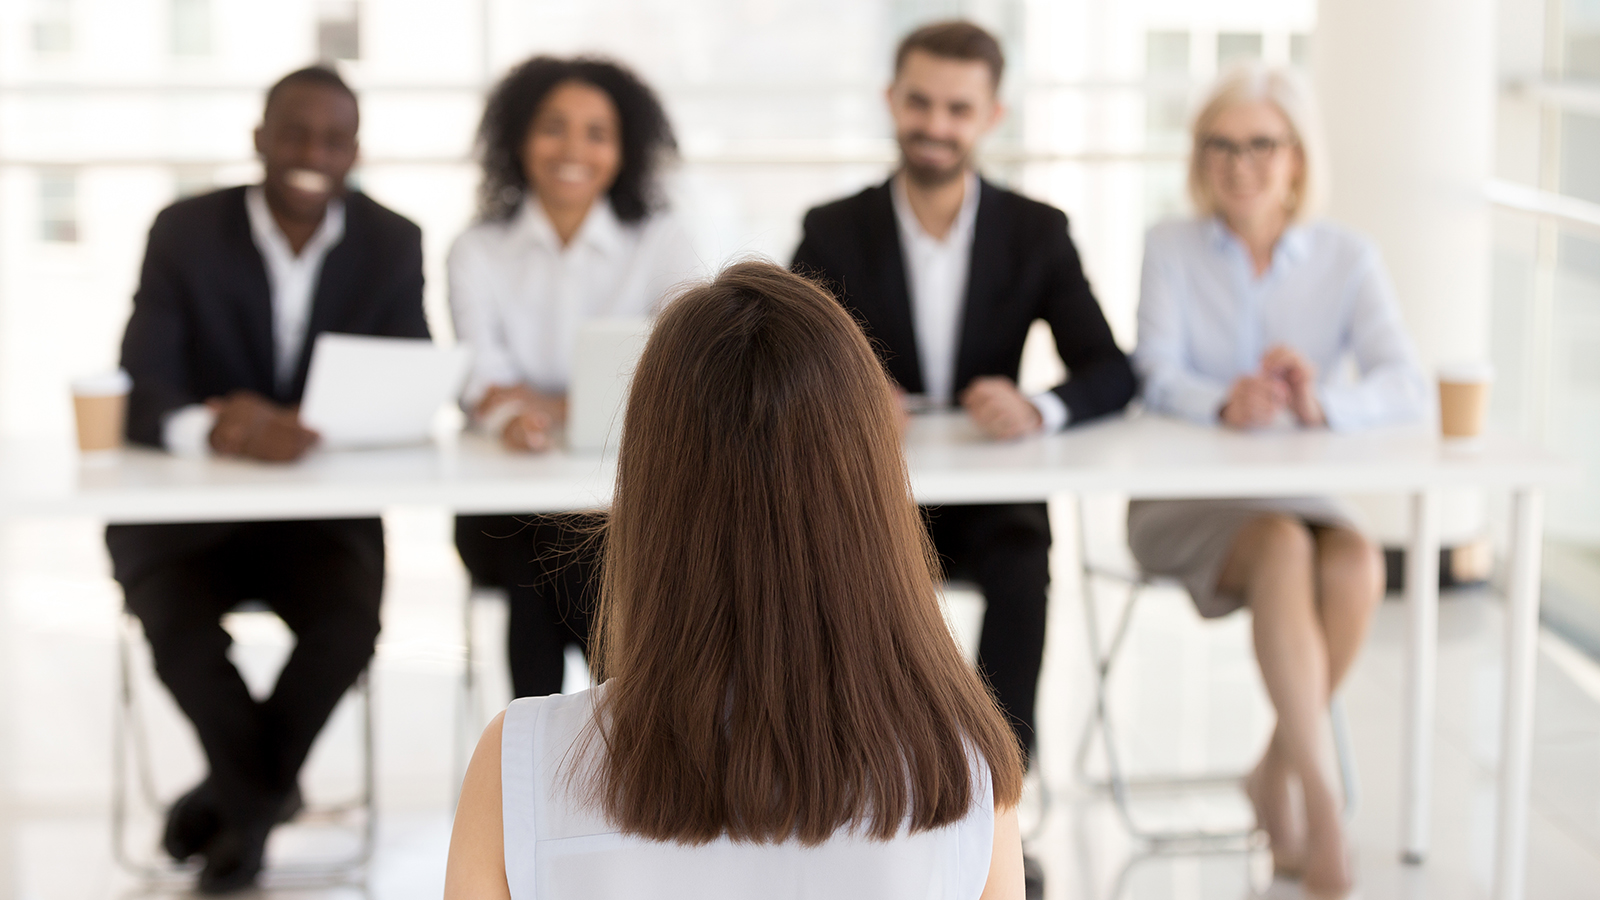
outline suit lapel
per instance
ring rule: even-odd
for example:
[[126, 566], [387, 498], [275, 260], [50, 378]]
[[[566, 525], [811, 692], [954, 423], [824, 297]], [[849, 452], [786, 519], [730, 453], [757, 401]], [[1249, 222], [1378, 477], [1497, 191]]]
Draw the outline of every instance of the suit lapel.
[[975, 359], [1005, 284], [1006, 269], [1005, 262], [1009, 236], [998, 203], [998, 192], [988, 182], [979, 179], [979, 204], [975, 219], [956, 361], [956, 369], [952, 389], [958, 396], [975, 375]]
[[254, 240], [245, 203], [245, 189], [239, 189], [236, 202], [227, 219], [229, 232], [225, 244], [235, 256], [222, 270], [233, 275], [241, 331], [256, 384], [269, 392], [274, 382], [274, 329], [270, 282], [263, 257]]
[[870, 223], [864, 234], [877, 245], [869, 248], [865, 257], [878, 265], [874, 286], [880, 308], [876, 324], [877, 335], [889, 352], [888, 367], [902, 388], [911, 393], [920, 393], [925, 390], [914, 326], [904, 252], [899, 237], [899, 228], [893, 205], [890, 182], [885, 182], [870, 199]]

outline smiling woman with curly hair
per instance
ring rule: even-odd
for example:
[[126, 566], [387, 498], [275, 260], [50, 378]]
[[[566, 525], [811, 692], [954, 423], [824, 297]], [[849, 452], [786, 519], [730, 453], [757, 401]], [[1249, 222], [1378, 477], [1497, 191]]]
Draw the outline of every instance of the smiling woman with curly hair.
[[[655, 94], [629, 70], [603, 59], [538, 56], [511, 70], [489, 96], [479, 131], [478, 150], [483, 172], [478, 221], [455, 242], [448, 260], [450, 300], [458, 337], [473, 347], [475, 363], [462, 401], [476, 425], [515, 452], [543, 451], [566, 416], [566, 395], [577, 328], [586, 320], [652, 316], [675, 284], [700, 274], [698, 259], [682, 226], [667, 212], [658, 176], [676, 148], [670, 125]], [[514, 692], [520, 697], [560, 692], [567, 644], [588, 648], [587, 608], [593, 580], [593, 561], [579, 549], [590, 524], [562, 516], [472, 516], [457, 518], [457, 546], [476, 583], [505, 588], [511, 601], [508, 646]]]
[[539, 55], [514, 68], [498, 85], [488, 100], [478, 135], [478, 157], [483, 170], [478, 213], [483, 220], [504, 220], [516, 215], [531, 184], [523, 155], [534, 120], [546, 98], [557, 88], [569, 84], [583, 84], [604, 94], [611, 104], [619, 125], [620, 164], [606, 193], [618, 219], [636, 223], [663, 206], [657, 175], [661, 166], [676, 157], [676, 141], [666, 114], [654, 92], [629, 70], [608, 60], [585, 57], [568, 59]]

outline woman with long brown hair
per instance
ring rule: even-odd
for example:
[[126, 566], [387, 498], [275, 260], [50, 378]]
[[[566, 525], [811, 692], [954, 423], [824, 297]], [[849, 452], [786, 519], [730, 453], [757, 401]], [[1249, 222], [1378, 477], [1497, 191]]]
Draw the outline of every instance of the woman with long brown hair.
[[574, 695], [516, 700], [486, 731], [466, 775], [450, 849], [446, 897], [1021, 897], [1022, 863], [1016, 813], [1022, 770], [1017, 742], [976, 675], [965, 664], [936, 604], [935, 564], [910, 494], [890, 385], [861, 332], [835, 301], [815, 285], [767, 263], [744, 263], [685, 293], [664, 312], [637, 368], [623, 426], [614, 501], [607, 528], [596, 661], [600, 686]]

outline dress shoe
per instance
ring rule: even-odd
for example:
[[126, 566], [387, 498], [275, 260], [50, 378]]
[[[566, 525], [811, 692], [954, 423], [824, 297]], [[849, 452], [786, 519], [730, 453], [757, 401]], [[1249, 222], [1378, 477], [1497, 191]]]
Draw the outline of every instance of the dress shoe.
[[271, 831], [275, 826], [290, 821], [305, 807], [298, 785], [281, 794], [260, 796], [242, 808], [234, 808], [230, 815], [222, 818], [222, 825], [204, 849], [205, 863], [199, 876], [197, 888], [201, 894], [215, 895], [231, 893], [252, 887], [263, 867], [265, 846]]
[[204, 780], [175, 802], [169, 810], [163, 834], [162, 847], [175, 861], [182, 862], [203, 851], [222, 827], [222, 821], [209, 780]]
[[200, 894], [215, 895], [228, 894], [253, 887], [262, 868], [266, 841], [275, 821], [275, 816], [269, 816], [246, 824], [240, 827], [228, 826], [223, 827], [205, 849], [205, 864], [198, 878], [197, 888]]

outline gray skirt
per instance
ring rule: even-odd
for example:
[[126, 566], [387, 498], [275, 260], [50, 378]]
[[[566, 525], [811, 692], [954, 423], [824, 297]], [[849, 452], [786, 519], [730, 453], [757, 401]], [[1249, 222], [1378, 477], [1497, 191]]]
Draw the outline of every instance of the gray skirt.
[[1187, 588], [1200, 615], [1207, 618], [1221, 617], [1245, 605], [1243, 596], [1218, 590], [1217, 584], [1238, 531], [1255, 518], [1274, 513], [1301, 519], [1309, 526], [1341, 527], [1359, 530], [1354, 513], [1344, 504], [1329, 498], [1291, 498], [1203, 499], [1130, 501], [1128, 511], [1127, 530], [1130, 549], [1141, 570], [1148, 575], [1178, 580]]

